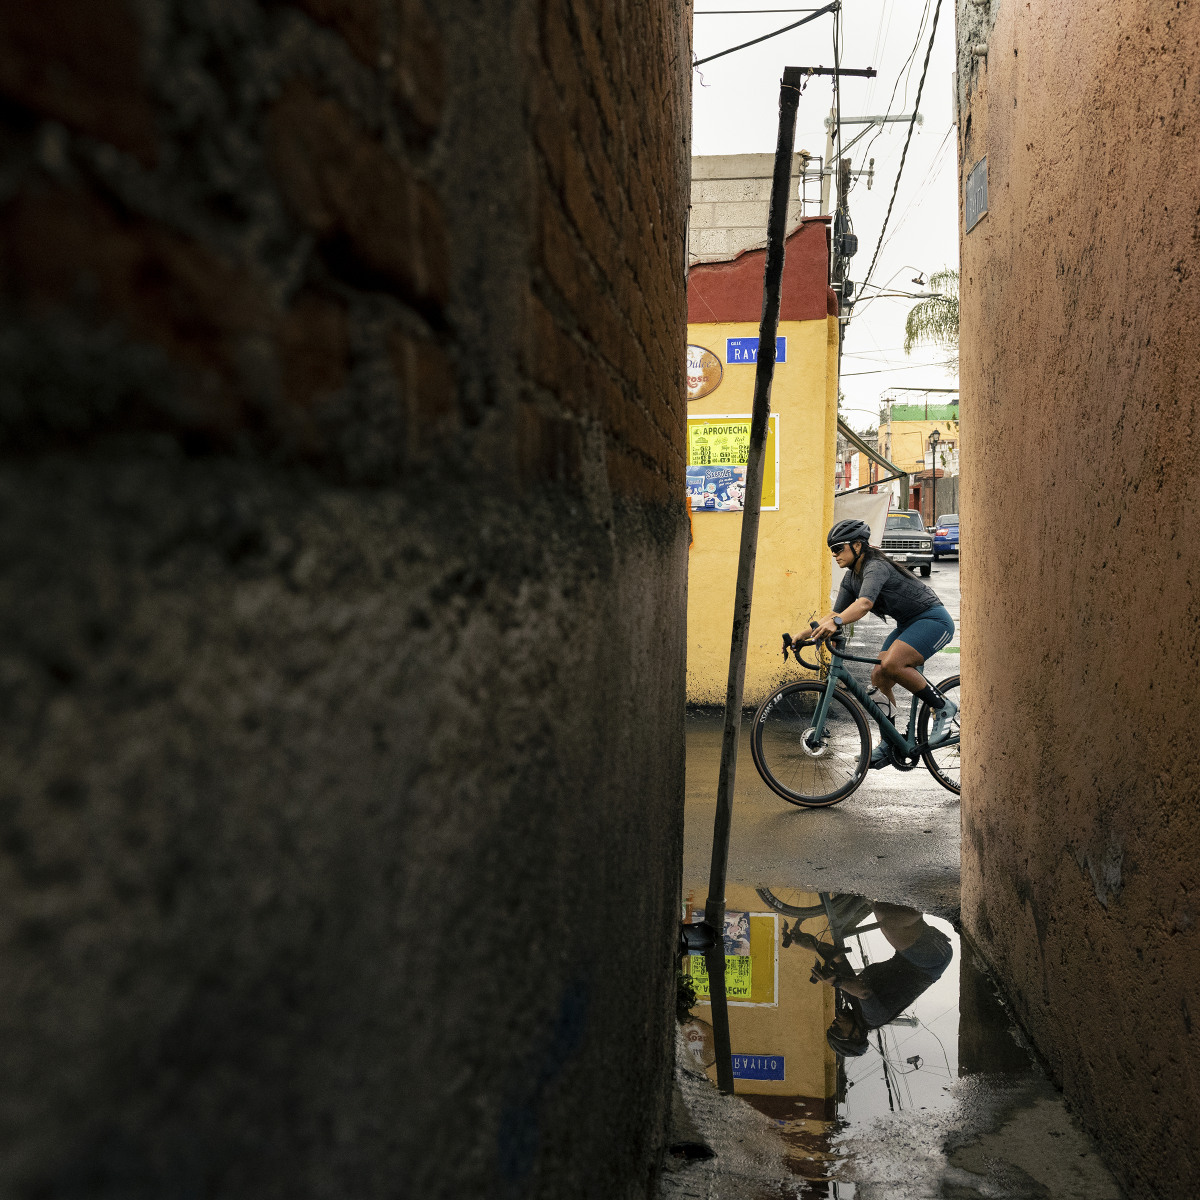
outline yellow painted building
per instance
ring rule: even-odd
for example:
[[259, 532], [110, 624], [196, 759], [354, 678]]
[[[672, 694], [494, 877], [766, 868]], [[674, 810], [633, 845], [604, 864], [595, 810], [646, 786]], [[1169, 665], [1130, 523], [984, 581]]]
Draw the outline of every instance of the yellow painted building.
[[[960, 439], [957, 405], [893, 405], [888, 419], [882, 422], [879, 431], [879, 442], [881, 453], [900, 468], [915, 474], [925, 469], [925, 454], [929, 447], [929, 437], [935, 428], [939, 431], [941, 450], [948, 452], [957, 450]], [[929, 416], [922, 415], [927, 411]]]
[[[828, 611], [832, 564], [824, 539], [832, 521], [837, 412], [837, 316], [829, 314], [825, 222], [808, 220], [789, 238], [782, 315], [778, 335], [786, 340], [786, 361], [777, 362], [772, 393], [772, 426], [759, 535], [745, 692], [746, 704], [758, 704], [780, 681], [798, 676], [798, 665], [783, 666], [780, 634], [806, 629], [809, 619]], [[701, 462], [711, 453], [713, 462], [730, 462], [727, 418], [750, 419], [755, 373], [752, 348], [757, 345], [762, 279], [762, 252], [751, 251], [731, 263], [693, 267], [689, 281], [689, 395], [700, 393], [688, 404], [689, 488], [702, 482]], [[687, 690], [690, 703], [723, 704], [726, 690], [741, 523], [740, 503], [703, 508], [704, 500], [694, 494], [689, 580]], [[719, 361], [719, 369], [702, 353], [705, 349]]]
[[[730, 1021], [732, 1049], [739, 1058], [758, 1057], [772, 1061], [774, 1078], [737, 1078], [735, 1092], [759, 1096], [784, 1096], [826, 1101], [834, 1097], [837, 1080], [836, 1059], [824, 1036], [836, 1013], [833, 987], [810, 981], [815, 954], [798, 946], [782, 947], [781, 937], [783, 918], [768, 909], [752, 887], [732, 884], [727, 887], [727, 910], [749, 913], [752, 930], [750, 954], [755, 978], [754, 996], [731, 1002]], [[820, 897], [814, 893], [789, 892], [788, 899], [795, 904], [820, 905]], [[802, 924], [804, 931], [821, 936], [827, 925], [823, 917]], [[711, 1021], [711, 1005], [703, 997], [692, 1012], [705, 1021]], [[698, 884], [687, 901], [692, 913], [702, 906], [703, 887]], [[688, 963], [701, 969], [704, 960], [689, 956]], [[715, 1065], [707, 1069], [715, 1081]], [[727, 979], [735, 975], [731, 967]]]

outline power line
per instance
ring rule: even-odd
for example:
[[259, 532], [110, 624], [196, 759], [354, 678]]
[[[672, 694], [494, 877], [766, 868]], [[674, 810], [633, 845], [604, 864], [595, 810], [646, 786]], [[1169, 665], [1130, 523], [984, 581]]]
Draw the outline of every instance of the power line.
[[934, 12], [932, 27], [917, 94], [907, 136], [892, 195], [872, 260], [864, 281], [864, 285], [869, 281], [877, 261], [897, 194], [915, 124], [935, 38], [942, 0], [938, 0]]
[[811, 10], [809, 15], [796, 22], [767, 34], [711, 55], [693, 62], [693, 68], [698, 67], [713, 60], [777, 36], [815, 20], [819, 16], [831, 12], [837, 12], [840, 8], [840, 0], [833, 0], [830, 4], [815, 10]]
[[[893, 105], [902, 79], [905, 83], [905, 102], [907, 98], [907, 88], [912, 66], [918, 51], [929, 12], [929, 0], [926, 1], [913, 47], [901, 67], [887, 105], [886, 115], [891, 115]], [[864, 158], [868, 156], [875, 142], [884, 131], [884, 126], [880, 125], [878, 131], [873, 135], [864, 152]]]

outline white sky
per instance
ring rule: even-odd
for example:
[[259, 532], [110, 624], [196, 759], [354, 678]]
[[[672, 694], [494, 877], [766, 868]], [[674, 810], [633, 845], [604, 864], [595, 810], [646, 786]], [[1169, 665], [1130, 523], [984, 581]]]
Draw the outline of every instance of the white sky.
[[[871, 282], [910, 292], [928, 291], [910, 282], [916, 274], [958, 264], [956, 137], [952, 129], [954, 50], [954, 3], [943, 0], [921, 106], [925, 121], [915, 129], [885, 241]], [[773, 153], [777, 136], [779, 80], [784, 66], [833, 66], [833, 15], [824, 15], [801, 28], [702, 66], [693, 73], [693, 154]], [[878, 78], [842, 80], [841, 117], [911, 113], [926, 51], [935, 0], [844, 0], [842, 67], [875, 67]], [[883, 298], [857, 304], [846, 337], [842, 364], [843, 416], [856, 430], [875, 426], [882, 392], [898, 387], [955, 387], [958, 379], [936, 363], [946, 352], [919, 348], [909, 357], [903, 352], [904, 320], [914, 301]], [[865, 177], [854, 182], [849, 199], [850, 216], [859, 239], [859, 252], [851, 261], [850, 278], [860, 285], [870, 263], [896, 179], [907, 126], [898, 122], [873, 130], [849, 152], [854, 170], [866, 167], [867, 156], [875, 157], [875, 178], [870, 191]], [[694, 49], [698, 59], [796, 21], [804, 14], [794, 9], [820, 7], [820, 0], [695, 0]], [[800, 101], [795, 146], [821, 156], [825, 150], [824, 120], [832, 103], [832, 79], [813, 77]], [[843, 144], [864, 127], [843, 126]], [[924, 395], [892, 392], [901, 400], [924, 401]], [[734, 15], [707, 15], [717, 10], [738, 10]], [[931, 394], [930, 401], [945, 402], [953, 397]]]

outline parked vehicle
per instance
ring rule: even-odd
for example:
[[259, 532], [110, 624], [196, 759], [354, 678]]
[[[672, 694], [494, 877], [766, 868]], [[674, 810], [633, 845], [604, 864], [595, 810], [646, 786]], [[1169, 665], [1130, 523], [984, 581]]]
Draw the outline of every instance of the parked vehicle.
[[892, 561], [910, 566], [918, 566], [922, 576], [929, 577], [933, 558], [933, 536], [927, 532], [919, 512], [910, 510], [889, 511], [886, 521], [881, 548]]
[[960, 526], [958, 514], [943, 514], [934, 528], [933, 558], [935, 562], [942, 555], [952, 555], [957, 558], [959, 554]]

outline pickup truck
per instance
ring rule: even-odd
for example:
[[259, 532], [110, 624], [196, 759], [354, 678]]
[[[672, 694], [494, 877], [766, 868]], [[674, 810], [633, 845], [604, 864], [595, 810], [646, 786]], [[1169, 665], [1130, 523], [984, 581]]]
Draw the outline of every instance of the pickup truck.
[[926, 529], [920, 513], [912, 510], [895, 510], [888, 513], [881, 546], [882, 551], [893, 561], [909, 567], [918, 567], [921, 575], [927, 578], [931, 573], [933, 558], [933, 537]]

